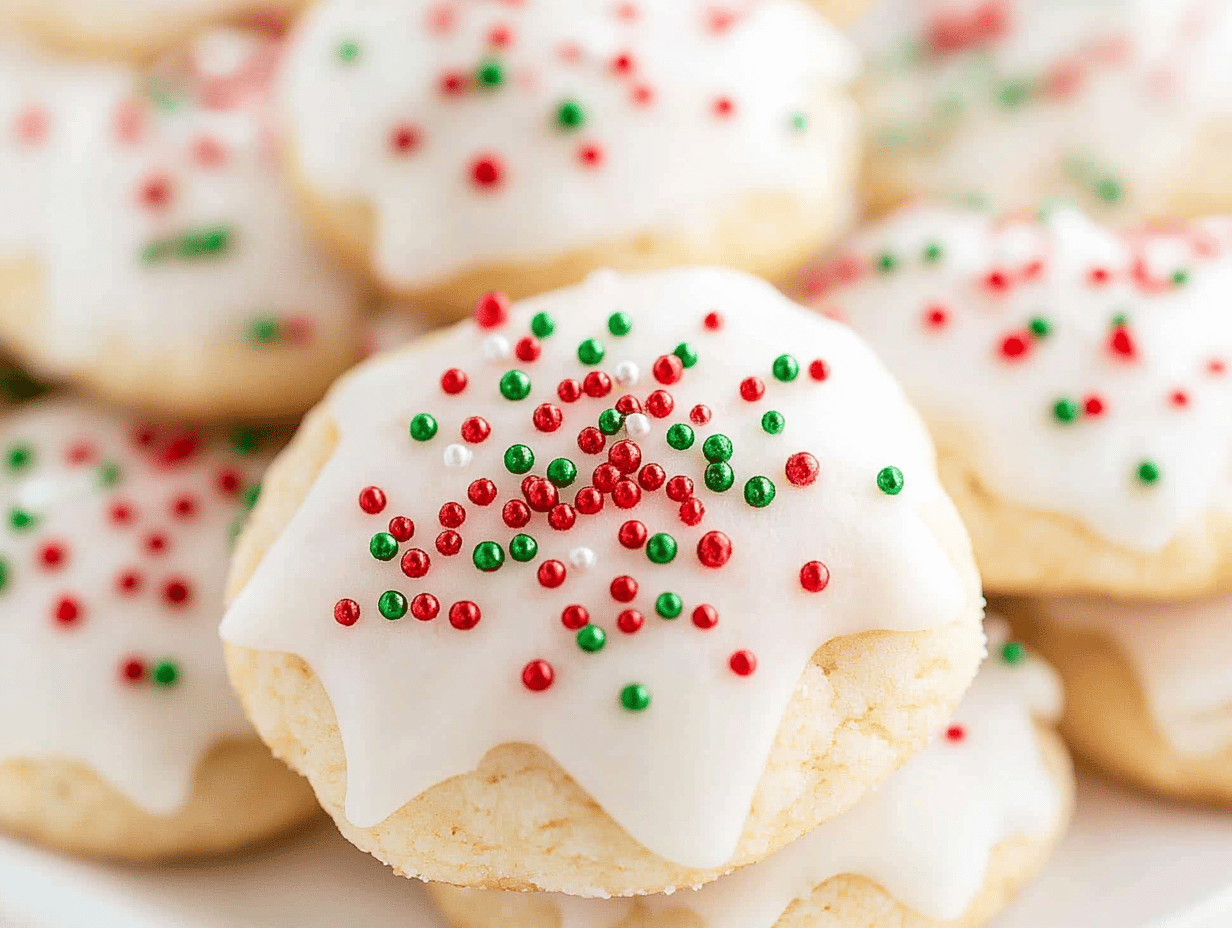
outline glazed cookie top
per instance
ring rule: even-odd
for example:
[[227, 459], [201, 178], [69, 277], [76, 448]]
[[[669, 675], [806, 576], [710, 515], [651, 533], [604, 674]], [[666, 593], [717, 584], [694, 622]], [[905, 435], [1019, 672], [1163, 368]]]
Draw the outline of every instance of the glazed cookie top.
[[283, 92], [290, 137], [305, 179], [314, 190], [333, 198], [362, 200], [374, 210], [373, 265], [383, 280], [410, 287], [451, 275], [472, 264], [540, 259], [666, 227], [702, 238], [712, 235], [711, 226], [745, 194], [786, 193], [818, 208], [833, 207], [825, 166], [840, 156], [853, 114], [829, 99], [854, 71], [855, 54], [831, 26], [802, 0], [776, 0], [718, 5], [702, 0], [533, 0], [516, 4], [483, 0], [327, 0], [309, 12], [292, 43]]
[[[943, 735], [852, 808], [771, 857], [696, 890], [640, 899], [636, 902], [658, 912], [684, 908], [700, 914], [707, 928], [772, 928], [788, 908], [834, 876], [859, 875], [874, 881], [899, 903], [937, 922], [954, 920], [969, 908], [983, 887], [991, 854], [999, 844], [1014, 837], [1044, 838], [1060, 826], [1063, 805], [1056, 781], [1040, 751], [1036, 722], [1057, 722], [1062, 708], [1062, 685], [1052, 669], [1009, 638], [1003, 622], [991, 619], [987, 625], [992, 653]], [[619, 923], [634, 903], [630, 900], [588, 900], [554, 894], [562, 918], [560, 928], [608, 928]]]
[[1125, 220], [1151, 212], [1151, 186], [1166, 183], [1207, 120], [1232, 114], [1232, 66], [1225, 51], [1232, 36], [1232, 8], [1218, 0], [882, 0], [853, 31], [870, 60], [862, 92], [873, 150], [892, 155], [915, 155], [925, 159], [913, 166], [915, 185], [932, 194], [966, 195], [997, 208], [1032, 206], [1049, 195], [1079, 196], [1084, 204]]
[[583, 284], [508, 308], [496, 295], [482, 301], [473, 320], [429, 337], [426, 345], [372, 360], [338, 384], [323, 406], [339, 432], [335, 449], [299, 508], [228, 610], [221, 633], [232, 645], [300, 655], [320, 678], [335, 708], [347, 763], [345, 816], [360, 828], [375, 825], [434, 784], [474, 769], [491, 748], [514, 741], [537, 745], [555, 759], [630, 835], [664, 858], [690, 866], [720, 866], [734, 854], [785, 709], [813, 652], [832, 638], [874, 629], [918, 630], [958, 621], [968, 606], [963, 584], [920, 512], [943, 501], [929, 440], [914, 412], [869, 349], [847, 329], [803, 311], [761, 280], [723, 269], [684, 269], [630, 277], [600, 271]]
[[876, 349], [924, 413], [944, 449], [961, 455], [986, 489], [997, 497], [1039, 511], [1070, 515], [1108, 542], [1136, 551], [1155, 552], [1227, 496], [1232, 434], [1226, 426], [1232, 411], [1232, 220], [1213, 219], [1161, 234], [1117, 235], [1070, 211], [1058, 211], [1041, 220], [997, 220], [972, 212], [915, 206], [865, 230], [811, 281], [823, 310], [846, 318]]
[[74, 399], [50, 399], [5, 415], [0, 424], [3, 447], [4, 537], [0, 547], [0, 695], [0, 762], [48, 757], [81, 761], [145, 811], [169, 815], [187, 799], [198, 760], [221, 738], [252, 734], [230, 689], [216, 635], [232, 538], [257, 489], [256, 478], [267, 459], [254, 453], [253, 435], [237, 433], [235, 447], [211, 446], [190, 432], [157, 430]]
[[1166, 604], [1134, 603], [1120, 600], [1085, 597], [1050, 597], [1032, 601], [1032, 608], [1053, 622], [1095, 631], [1114, 642], [1134, 668], [1152, 717], [1163, 735], [1176, 751], [1193, 757], [1225, 752], [1232, 743], [1232, 721], [1226, 708], [1232, 704], [1232, 663], [1220, 642], [1232, 639], [1232, 597], [1221, 596]]
[[[47, 93], [64, 80], [65, 65], [42, 61], [33, 78], [0, 91], [0, 98], [15, 93], [16, 133], [5, 134], [0, 149], [14, 148], [28, 172], [1, 180], [3, 224], [21, 223], [22, 235], [0, 234], [0, 258], [37, 257], [44, 276], [46, 349], [64, 363], [97, 353], [100, 344], [119, 344], [147, 352], [219, 342], [258, 346], [304, 345], [338, 336], [356, 323], [354, 287], [320, 257], [295, 214], [289, 190], [278, 176], [276, 146], [269, 125], [268, 89], [279, 46], [245, 33], [218, 30], [202, 37], [183, 54], [146, 71], [98, 67], [81, 74], [64, 93]], [[25, 60], [9, 61], [7, 67], [27, 68]]]

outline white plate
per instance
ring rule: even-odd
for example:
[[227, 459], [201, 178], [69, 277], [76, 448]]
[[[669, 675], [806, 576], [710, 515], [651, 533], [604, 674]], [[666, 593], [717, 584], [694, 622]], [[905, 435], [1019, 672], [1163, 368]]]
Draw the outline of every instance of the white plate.
[[[0, 924], [7, 928], [444, 928], [431, 911], [418, 884], [394, 876], [375, 860], [355, 850], [325, 825], [293, 842], [247, 858], [200, 866], [137, 870], [72, 860], [15, 842], [0, 840]], [[1232, 925], [1232, 815], [1173, 806], [1123, 792], [1085, 777], [1079, 788], [1079, 813], [1074, 828], [1041, 879], [991, 928], [1211, 928]]]

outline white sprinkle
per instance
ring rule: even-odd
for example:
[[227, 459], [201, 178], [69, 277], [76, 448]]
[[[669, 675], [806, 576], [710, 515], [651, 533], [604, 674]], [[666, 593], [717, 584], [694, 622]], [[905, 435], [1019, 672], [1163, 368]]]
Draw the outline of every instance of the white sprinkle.
[[487, 337], [482, 344], [481, 355], [484, 360], [488, 362], [506, 360], [512, 355], [512, 349], [509, 341], [504, 335], [494, 334]]
[[473, 457], [471, 450], [463, 445], [454, 443], [447, 446], [444, 452], [444, 463], [446, 467], [453, 468], [460, 468], [468, 466], [471, 462]]
[[632, 361], [624, 361], [616, 366], [614, 377], [616, 382], [623, 387], [628, 387], [636, 385], [640, 376], [640, 371], [638, 365]]
[[632, 438], [641, 438], [648, 434], [651, 430], [651, 423], [649, 419], [646, 415], [639, 413], [633, 413], [626, 417], [624, 424], [628, 435]]
[[569, 560], [573, 567], [582, 570], [588, 570], [594, 567], [596, 560], [596, 555], [592, 549], [585, 547], [579, 547], [572, 550], [569, 554]]

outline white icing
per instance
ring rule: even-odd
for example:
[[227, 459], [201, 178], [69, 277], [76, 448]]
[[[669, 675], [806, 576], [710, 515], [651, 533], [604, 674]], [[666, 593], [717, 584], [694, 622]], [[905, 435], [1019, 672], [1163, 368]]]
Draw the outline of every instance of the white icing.
[[[1225, 427], [1232, 413], [1232, 221], [1207, 220], [1169, 234], [1118, 236], [1066, 210], [1044, 221], [995, 221], [974, 213], [916, 206], [867, 229], [813, 281], [826, 291], [818, 303], [826, 311], [846, 317], [873, 345], [938, 432], [962, 454], [985, 488], [1001, 499], [1039, 511], [1072, 515], [1105, 540], [1135, 551], [1155, 552], [1226, 499], [1232, 458], [1232, 433]], [[1035, 316], [1051, 321], [1051, 335], [1033, 339], [1026, 354], [1008, 360], [1000, 350], [1006, 336], [1025, 332]], [[1103, 412], [1062, 423], [1053, 416], [1054, 404], [1066, 397], [1083, 406], [1090, 395], [1102, 399]], [[1135, 355], [1121, 355], [1110, 346], [1116, 315], [1126, 313]], [[1155, 461], [1163, 473], [1153, 484], [1142, 483], [1136, 474], [1143, 461]], [[929, 244], [941, 245], [945, 255], [932, 264], [923, 257]], [[927, 316], [935, 307], [947, 314], [944, 326], [930, 327]], [[894, 255], [895, 269], [886, 273], [876, 266], [882, 254]], [[1108, 271], [1106, 283], [1091, 283], [1092, 270]], [[1008, 282], [1002, 289], [986, 283], [995, 272]], [[1170, 282], [1179, 269], [1189, 275], [1184, 285]], [[1184, 392], [1185, 405], [1173, 403], [1174, 391]]]
[[[848, 194], [837, 183], [854, 135], [854, 112], [836, 94], [854, 71], [855, 56], [844, 39], [801, 0], [730, 4], [735, 20], [723, 31], [709, 27], [719, 8], [703, 0], [639, 0], [634, 5], [595, 0], [531, 0], [518, 4], [478, 0], [330, 0], [309, 11], [293, 39], [283, 89], [290, 137], [308, 182], [324, 195], [368, 201], [375, 212], [374, 264], [383, 280], [415, 287], [485, 262], [535, 260], [665, 227], [702, 244], [713, 236], [713, 226], [745, 194], [789, 194], [808, 209], [832, 211]], [[503, 86], [451, 95], [440, 88], [443, 76], [454, 71], [470, 81], [489, 57], [507, 68]], [[505, 173], [497, 187], [479, 188], [470, 177], [475, 158], [498, 157]], [[570, 132], [556, 125], [557, 110], [565, 99], [579, 100], [586, 112], [586, 124]], [[391, 134], [400, 126], [414, 129], [416, 144], [404, 155], [391, 149]], [[579, 155], [583, 145], [599, 145], [602, 161], [588, 168]], [[489, 41], [494, 27], [507, 26], [512, 37], [504, 50]], [[621, 53], [633, 56], [630, 74], [615, 72], [613, 62]], [[349, 41], [359, 50], [352, 64], [342, 63], [338, 50]], [[725, 96], [735, 106], [731, 116], [716, 115], [715, 102]], [[652, 89], [653, 101], [639, 105], [632, 96], [641, 85]], [[794, 131], [791, 117], [799, 111], [811, 120], [807, 131]], [[619, 15], [626, 6], [637, 12], [630, 20]]]
[[[231, 606], [221, 628], [225, 640], [244, 647], [297, 654], [314, 668], [335, 707], [347, 763], [346, 817], [358, 827], [374, 826], [428, 787], [475, 768], [490, 748], [519, 741], [543, 747], [634, 839], [668, 859], [696, 867], [720, 865], [732, 857], [786, 706], [813, 651], [831, 638], [872, 628], [917, 630], [956, 620], [964, 607], [962, 584], [917, 509], [940, 496], [929, 440], [884, 369], [851, 331], [799, 309], [762, 281], [727, 270], [696, 269], [604, 278], [520, 304], [502, 331], [521, 338], [535, 312], [549, 312], [557, 324], [537, 362], [518, 365], [533, 379], [530, 399], [503, 400], [496, 385], [507, 368], [480, 360], [485, 331], [468, 322], [433, 336], [428, 350], [375, 359], [339, 385], [326, 401], [339, 430], [338, 444], [295, 515]], [[502, 524], [501, 505], [519, 495], [522, 478], [505, 472], [502, 454], [517, 441], [533, 446], [538, 476], [559, 455], [578, 464], [578, 480], [561, 495], [570, 503], [605, 456], [582, 454], [575, 437], [622, 393], [564, 403], [556, 399], [560, 380], [585, 375], [576, 346], [590, 336], [607, 346], [604, 368], [630, 357], [649, 372], [659, 355], [688, 340], [701, 358], [668, 388], [648, 377], [640, 401], [657, 388], [671, 391], [676, 409], [641, 444], [643, 461], [692, 478], [706, 511], [700, 526], [686, 526], [664, 489], [645, 491], [636, 509], [620, 510], [609, 495], [599, 515], [579, 515], [571, 531], [553, 532], [538, 513], [524, 530], [540, 544], [536, 560], [483, 575], [470, 563], [473, 547], [487, 539], [506, 547], [515, 530]], [[430, 554], [432, 571], [420, 582], [368, 556], [369, 539], [395, 515], [410, 516], [418, 528], [409, 544]], [[702, 440], [716, 432], [731, 436], [736, 485], [723, 495], [703, 486]], [[617, 529], [630, 518], [678, 540], [678, 555], [669, 567], [618, 544]], [[385, 590], [438, 596], [442, 614], [430, 622], [382, 619], [376, 603]], [[466, 506], [462, 552], [451, 560], [434, 550], [438, 508], [448, 500]], [[584, 604], [609, 641], [597, 655], [581, 651], [559, 617], [570, 603]], [[636, 634], [619, 632], [610, 583], [625, 574], [642, 584], [633, 606], [646, 617]], [[689, 452], [669, 449], [663, 435], [702, 401], [714, 412]], [[593, 551], [596, 566], [583, 572], [570, 565], [564, 585], [552, 591], [537, 584], [536, 568], [550, 557], [566, 564], [579, 546]], [[712, 530], [730, 535], [734, 552], [726, 567], [705, 568], [696, 555], [698, 540]], [[821, 476], [809, 487], [793, 487], [783, 475], [787, 456], [805, 450], [816, 456]], [[535, 694], [521, 686], [522, 667], [534, 658], [550, 661], [557, 677], [549, 690]], [[741, 487], [757, 473], [771, 477], [779, 495], [764, 511], [745, 504]], [[483, 444], [446, 447], [468, 415], [485, 416], [493, 432]], [[452, 602], [475, 601], [484, 615], [477, 628], [460, 633], [445, 619]], [[831, 580], [820, 594], [801, 588], [800, 567], [814, 558], [828, 564]], [[565, 425], [550, 435], [532, 428], [532, 412], [544, 401], [560, 405]], [[641, 714], [623, 710], [618, 696], [634, 681], [649, 687], [653, 704]], [[797, 354], [802, 370], [795, 382], [781, 384], [770, 375], [773, 360], [787, 349]], [[408, 437], [408, 423], [420, 412], [432, 412], [441, 427], [433, 440], [417, 444]], [[899, 497], [880, 493], [875, 477], [887, 464], [900, 467], [907, 482]], [[356, 498], [368, 484], [384, 488], [389, 506], [379, 515], [365, 515]], [[684, 611], [674, 622], [655, 616], [655, 597], [667, 590], [681, 595]], [[468, 502], [468, 484], [491, 477], [500, 494], [488, 508]], [[470, 376], [465, 392], [449, 397], [437, 383], [441, 372], [456, 365]], [[333, 621], [332, 606], [344, 596], [361, 604], [361, 618], [349, 629]], [[753, 676], [739, 678], [727, 668], [731, 654], [751, 649], [759, 663]], [[753, 373], [765, 380], [766, 398], [753, 404], [740, 398], [738, 384]], [[632, 316], [633, 331], [622, 339], [609, 335], [605, 321], [618, 309]], [[718, 626], [703, 632], [689, 618], [703, 602], [719, 610]], [[764, 434], [760, 417], [775, 408], [787, 418], [782, 435]], [[474, 457], [457, 471], [438, 463], [456, 447]], [[819, 383], [806, 370], [815, 356], [827, 359], [831, 375]], [[702, 324], [712, 309], [727, 320], [717, 333]]]
[[[1122, 220], [1157, 214], [1179, 168], [1205, 124], [1232, 114], [1232, 71], [1226, 49], [1232, 38], [1232, 7], [1223, 0], [880, 0], [852, 32], [871, 62], [862, 88], [870, 142], [873, 149], [921, 158], [908, 172], [914, 189], [925, 194], [972, 196], [997, 208], [1033, 206], [1054, 195], [1078, 196], [1085, 205], [1109, 208]], [[936, 36], [951, 35], [958, 47], [945, 49]], [[1019, 99], [1018, 87], [1030, 89]]]
[[[224, 449], [206, 447], [173, 465], [158, 460], [178, 432], [165, 432], [148, 448], [136, 444], [137, 422], [74, 400], [39, 401], [0, 419], [0, 446], [7, 461], [12, 449], [26, 445], [34, 455], [25, 468], [0, 470], [5, 524], [0, 549], [6, 579], [0, 591], [0, 761], [50, 758], [80, 761], [143, 809], [156, 814], [172, 814], [187, 800], [198, 761], [220, 738], [253, 735], [229, 687], [216, 632], [234, 523], [242, 516], [242, 489], [258, 475], [267, 457], [241, 457]], [[164, 661], [174, 662], [180, 673], [173, 686], [124, 681], [120, 667], [131, 657], [143, 661], [150, 672]], [[61, 597], [73, 597], [80, 606], [76, 623], [58, 623], [54, 615]], [[23, 531], [13, 529], [9, 515], [15, 507], [33, 513], [38, 522]], [[43, 564], [44, 546], [62, 544], [66, 555], [55, 568]], [[140, 588], [127, 594], [118, 587], [119, 576], [128, 570], [141, 576]], [[174, 605], [165, 596], [167, 583], [185, 582], [188, 598]], [[237, 490], [224, 493], [217, 480], [225, 468], [239, 475]], [[120, 467], [120, 480], [109, 488], [102, 483], [102, 466], [113, 463]], [[186, 494], [196, 504], [191, 514], [177, 516], [174, 503]], [[128, 505], [132, 519], [118, 524], [111, 516], [116, 504]], [[152, 535], [162, 535], [166, 546], [155, 554], [146, 544]], [[90, 453], [78, 464], [69, 456], [78, 445]]]
[[[309, 345], [346, 338], [357, 323], [357, 295], [352, 283], [321, 257], [295, 212], [289, 187], [278, 177], [276, 149], [268, 123], [267, 89], [279, 47], [239, 32], [208, 33], [178, 59], [141, 72], [113, 66], [88, 68], [4, 55], [2, 67], [28, 72], [28, 78], [0, 89], [0, 119], [8, 115], [10, 95], [16, 107], [42, 106], [49, 128], [41, 144], [26, 143], [12, 163], [14, 138], [6, 132], [0, 145], [0, 227], [0, 258], [37, 256], [44, 271], [46, 303], [42, 313], [44, 364], [65, 371], [110, 345], [143, 355], [219, 344], [255, 344], [253, 333], [260, 320], [277, 320], [280, 327], [271, 344]], [[218, 227], [229, 229], [231, 244], [224, 254], [189, 259], [174, 255], [147, 262], [141, 256], [151, 243]], [[161, 205], [145, 205], [140, 194], [148, 180], [164, 180], [170, 193]]]
[[1051, 622], [1094, 631], [1114, 642], [1131, 664], [1144, 693], [1150, 714], [1162, 734], [1177, 752], [1194, 758], [1219, 753], [1232, 745], [1232, 666], [1225, 643], [1232, 640], [1232, 597], [1223, 595], [1199, 600], [1163, 604], [1080, 597], [1054, 597], [1037, 600], [1033, 606]]
[[[941, 736], [855, 806], [769, 858], [696, 890], [639, 899], [586, 900], [557, 894], [551, 897], [561, 913], [561, 928], [608, 928], [620, 923], [637, 904], [658, 912], [684, 908], [698, 914], [706, 928], [771, 928], [795, 901], [807, 898], [820, 885], [839, 875], [861, 875], [876, 882], [897, 902], [929, 919], [954, 920], [969, 908], [984, 885], [991, 854], [1000, 843], [1019, 836], [1039, 840], [1057, 829], [1062, 812], [1062, 797], [1040, 751], [1036, 721], [1057, 721], [1062, 703], [1061, 685], [1052, 669], [1031, 655], [1015, 664], [1005, 663], [994, 651], [954, 716], [952, 724], [964, 730], [961, 742]], [[990, 621], [990, 645], [998, 649], [1005, 639]]]

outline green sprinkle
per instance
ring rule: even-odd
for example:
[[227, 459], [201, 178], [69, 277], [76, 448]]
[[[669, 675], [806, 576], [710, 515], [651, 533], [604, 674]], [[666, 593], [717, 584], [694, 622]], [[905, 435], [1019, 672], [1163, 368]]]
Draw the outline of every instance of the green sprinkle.
[[23, 470], [29, 466], [33, 459], [33, 449], [27, 444], [19, 444], [9, 447], [7, 454], [7, 465], [10, 470], [15, 472]]
[[605, 348], [598, 340], [591, 338], [585, 340], [579, 344], [577, 351], [577, 355], [582, 364], [594, 366], [602, 362], [605, 355]]
[[809, 126], [809, 118], [807, 114], [798, 111], [793, 113], [790, 119], [790, 125], [792, 130], [798, 133], [802, 133], [808, 130]]
[[340, 62], [348, 65], [357, 63], [360, 59], [361, 55], [361, 48], [358, 42], [354, 40], [343, 40], [337, 47], [337, 55]]
[[884, 273], [888, 273], [894, 271], [897, 266], [897, 259], [891, 253], [883, 253], [877, 260], [877, 266], [880, 271]]
[[99, 485], [105, 488], [117, 485], [122, 479], [122, 471], [118, 464], [111, 462], [106, 462], [99, 467], [98, 474]]
[[178, 665], [174, 662], [170, 661], [163, 661], [156, 665], [152, 673], [151, 678], [156, 685], [162, 687], [170, 687], [175, 685], [179, 679], [180, 673]]
[[1027, 649], [1023, 644], [1017, 641], [1009, 641], [1002, 646], [1000, 653], [1003, 662], [1011, 665], [1015, 665], [1023, 661], [1027, 655]]
[[795, 380], [799, 373], [799, 364], [797, 360], [789, 354], [784, 354], [777, 357], [773, 364], [772, 371], [775, 378], [781, 382], [791, 382]]
[[255, 506], [260, 496], [262, 485], [260, 481], [253, 481], [247, 485], [244, 489], [242, 497], [242, 504], [246, 510], [251, 511]]
[[944, 248], [938, 243], [934, 242], [927, 244], [923, 252], [923, 258], [926, 263], [934, 264], [940, 261], [944, 256]]
[[675, 558], [678, 548], [677, 542], [671, 535], [664, 533], [657, 533], [649, 538], [646, 544], [646, 552], [650, 561], [657, 564], [663, 564], [670, 563]]
[[1024, 80], [1009, 81], [1001, 87], [998, 93], [998, 101], [1001, 106], [1010, 109], [1016, 108], [1029, 100], [1033, 92], [1031, 82]]
[[410, 424], [410, 435], [416, 441], [422, 442], [430, 440], [437, 434], [438, 424], [434, 417], [426, 413], [421, 413], [414, 416]]
[[1068, 423], [1077, 419], [1080, 414], [1080, 409], [1077, 402], [1069, 398], [1062, 398], [1055, 403], [1053, 407], [1053, 415], [1056, 420], [1063, 423]]
[[733, 446], [731, 441], [725, 434], [717, 433], [708, 437], [703, 444], [702, 449], [704, 457], [711, 462], [724, 462], [731, 459], [733, 452]]
[[601, 627], [594, 625], [587, 625], [578, 631], [576, 641], [579, 648], [588, 653], [594, 653], [602, 650], [606, 643], [607, 637], [605, 632]]
[[229, 436], [231, 446], [236, 452], [247, 456], [254, 454], [260, 449], [261, 438], [254, 430], [242, 427], [236, 427], [231, 432]]
[[186, 259], [193, 259], [221, 255], [230, 249], [232, 234], [230, 227], [220, 226], [185, 233], [176, 240], [176, 250], [179, 256]]
[[381, 532], [374, 535], [370, 542], [370, 553], [376, 560], [389, 561], [397, 556], [399, 545], [396, 539], [390, 534], [386, 532]]
[[494, 572], [502, 566], [505, 560], [505, 553], [498, 543], [491, 541], [485, 541], [477, 544], [473, 552], [473, 564], [480, 570], [484, 572]]
[[683, 603], [681, 597], [675, 593], [665, 592], [659, 595], [656, 600], [655, 608], [658, 615], [665, 619], [675, 619], [679, 617], [683, 610]]
[[761, 420], [761, 426], [766, 433], [773, 435], [777, 435], [783, 432], [785, 425], [785, 417], [781, 412], [774, 410], [770, 410], [765, 413]]
[[382, 593], [378, 601], [378, 608], [382, 616], [388, 620], [394, 620], [401, 619], [406, 613], [408, 609], [408, 600], [401, 592], [391, 590]]
[[524, 444], [516, 444], [509, 447], [504, 454], [504, 465], [509, 472], [518, 475], [526, 474], [534, 465], [535, 456], [531, 448]]
[[1139, 481], [1144, 484], [1151, 485], [1158, 481], [1162, 475], [1161, 467], [1156, 463], [1149, 460], [1141, 462], [1137, 469], [1137, 476]]
[[531, 536], [524, 534], [517, 534], [509, 541], [509, 552], [514, 561], [524, 563], [532, 560], [537, 556], [538, 548], [536, 540]]
[[636, 712], [644, 711], [650, 705], [651, 697], [649, 690], [642, 684], [630, 684], [623, 688], [620, 695], [620, 702], [625, 709]]
[[666, 435], [666, 440], [670, 447], [676, 450], [681, 451], [691, 448], [695, 439], [694, 431], [689, 425], [682, 423], [677, 423], [668, 428]]
[[559, 126], [567, 130], [572, 130], [582, 127], [586, 121], [586, 111], [580, 102], [575, 99], [566, 99], [560, 103], [557, 112], [557, 121]]
[[280, 334], [280, 324], [277, 318], [266, 316], [256, 318], [250, 325], [249, 338], [256, 345], [268, 345], [278, 341]]
[[32, 528], [36, 525], [38, 520], [36, 516], [27, 510], [20, 508], [14, 508], [10, 511], [9, 520], [10, 524], [13, 529], [19, 531], [24, 531]]
[[496, 88], [505, 82], [505, 68], [499, 61], [490, 60], [482, 63], [476, 74], [476, 78], [479, 85], [485, 88]]
[[1096, 192], [1100, 199], [1108, 203], [1117, 203], [1123, 198], [1124, 190], [1121, 183], [1112, 178], [1105, 178], [1100, 180], [1096, 187]]
[[687, 369], [693, 367], [698, 362], [698, 353], [694, 347], [689, 342], [682, 342], [676, 346], [673, 353], [682, 363], [683, 367]]
[[744, 487], [744, 496], [746, 503], [755, 508], [765, 508], [774, 500], [776, 493], [775, 484], [768, 478], [761, 475], [748, 479]]
[[704, 474], [704, 481], [708, 489], [717, 492], [725, 492], [733, 486], [735, 481], [735, 475], [730, 465], [725, 462], [715, 462], [708, 466]]
[[607, 321], [607, 326], [609, 331], [613, 336], [620, 337], [626, 336], [632, 329], [633, 325], [632, 318], [626, 313], [621, 311], [612, 314]]
[[547, 312], [539, 312], [532, 318], [531, 325], [532, 334], [542, 339], [548, 337], [554, 333], [556, 324], [553, 318]]
[[519, 401], [528, 397], [531, 392], [531, 380], [527, 374], [519, 370], [510, 370], [503, 375], [500, 381], [500, 393], [506, 399], [512, 401]]
[[1189, 281], [1189, 272], [1184, 269], [1179, 269], [1174, 272], [1171, 278], [1173, 285], [1178, 286], [1183, 286]]
[[887, 466], [879, 471], [876, 479], [878, 487], [883, 493], [893, 496], [898, 495], [904, 487], [904, 475], [897, 467]]
[[1120, 328], [1128, 325], [1130, 320], [1128, 313], [1121, 312], [1114, 315], [1110, 321], [1110, 326], [1113, 328]]
[[9, 578], [9, 567], [7, 561], [0, 559], [0, 590], [3, 590], [7, 586]]
[[625, 416], [613, 408], [609, 408], [604, 410], [598, 418], [598, 426], [601, 432], [605, 435], [610, 436], [615, 434], [624, 426]]
[[556, 458], [548, 466], [546, 474], [549, 481], [559, 488], [569, 487], [575, 480], [577, 475], [577, 467], [572, 461], [566, 458]]
[[1028, 324], [1030, 330], [1033, 336], [1037, 338], [1044, 338], [1048, 336], [1052, 333], [1053, 327], [1051, 321], [1044, 317], [1032, 317]]

